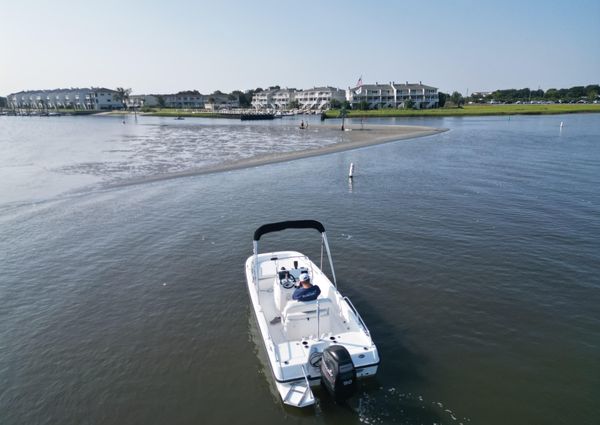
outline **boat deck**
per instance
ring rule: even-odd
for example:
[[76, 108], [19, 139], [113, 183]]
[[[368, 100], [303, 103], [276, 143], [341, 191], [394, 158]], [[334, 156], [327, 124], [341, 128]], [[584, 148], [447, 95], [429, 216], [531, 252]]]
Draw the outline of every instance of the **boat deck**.
[[[315, 351], [321, 351], [331, 344], [342, 344], [352, 353], [362, 353], [371, 347], [372, 341], [359, 326], [347, 304], [326, 276], [307, 258], [298, 253], [287, 253], [289, 258], [283, 258], [279, 252], [279, 258], [260, 262], [260, 273], [258, 299], [280, 364], [290, 366], [307, 364], [311, 353]], [[312, 282], [320, 287], [321, 293], [317, 301], [304, 302], [292, 301], [292, 295], [295, 288], [282, 288], [277, 272], [283, 267], [293, 275], [299, 275], [301, 268], [306, 268], [310, 274]], [[294, 261], [298, 261], [297, 267], [294, 267]], [[313, 370], [310, 376], [318, 372]]]

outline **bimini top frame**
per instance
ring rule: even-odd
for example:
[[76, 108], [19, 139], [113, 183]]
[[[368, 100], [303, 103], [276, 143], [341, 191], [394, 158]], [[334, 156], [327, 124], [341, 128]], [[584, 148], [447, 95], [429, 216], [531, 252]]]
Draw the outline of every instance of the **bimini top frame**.
[[323, 224], [315, 220], [296, 220], [294, 221], [286, 221], [266, 224], [259, 227], [254, 233], [253, 245], [254, 261], [254, 271], [255, 285], [258, 281], [258, 242], [263, 235], [287, 229], [314, 229], [320, 232], [322, 237], [321, 250], [321, 261], [320, 268], [322, 271], [323, 261], [323, 246], [325, 247], [327, 254], [332, 274], [334, 284], [337, 289], [337, 284], [331, 254]]

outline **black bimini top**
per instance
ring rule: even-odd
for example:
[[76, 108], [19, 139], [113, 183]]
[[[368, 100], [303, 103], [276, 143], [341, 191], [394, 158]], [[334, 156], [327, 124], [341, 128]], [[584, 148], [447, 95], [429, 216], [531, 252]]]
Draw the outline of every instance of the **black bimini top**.
[[259, 227], [254, 233], [254, 241], [258, 241], [262, 235], [269, 233], [283, 230], [288, 229], [295, 229], [312, 228], [317, 230], [321, 233], [325, 232], [324, 226], [319, 222], [315, 220], [298, 220], [294, 221], [286, 221], [274, 223], [266, 224]]

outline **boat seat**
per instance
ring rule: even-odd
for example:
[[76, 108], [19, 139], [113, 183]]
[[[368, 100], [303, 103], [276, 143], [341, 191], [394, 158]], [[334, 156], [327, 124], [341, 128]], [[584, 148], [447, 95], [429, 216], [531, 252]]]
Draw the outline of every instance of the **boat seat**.
[[284, 308], [282, 315], [282, 321], [284, 329], [289, 337], [296, 339], [302, 337], [312, 335], [316, 335], [317, 329], [316, 325], [317, 309], [319, 317], [319, 328], [320, 333], [326, 332], [331, 323], [328, 317], [332, 314], [333, 304], [330, 298], [319, 298], [316, 300], [304, 302], [298, 301], [289, 301]]
[[294, 300], [288, 301], [282, 313], [282, 320], [285, 322], [289, 317], [299, 315], [311, 316], [316, 317], [317, 305], [318, 305], [320, 314], [325, 310], [329, 310], [333, 303], [329, 298], [324, 297], [322, 298], [317, 298], [316, 300], [308, 301], [298, 301]]

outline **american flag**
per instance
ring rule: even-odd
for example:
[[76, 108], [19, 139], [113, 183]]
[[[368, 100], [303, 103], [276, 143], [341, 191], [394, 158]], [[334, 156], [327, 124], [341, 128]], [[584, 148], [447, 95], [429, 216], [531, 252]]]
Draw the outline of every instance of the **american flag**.
[[357, 87], [362, 86], [362, 76], [360, 76], [357, 82]]

